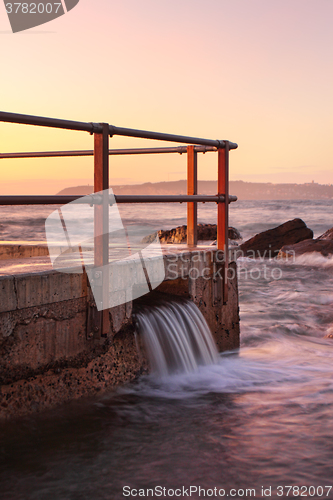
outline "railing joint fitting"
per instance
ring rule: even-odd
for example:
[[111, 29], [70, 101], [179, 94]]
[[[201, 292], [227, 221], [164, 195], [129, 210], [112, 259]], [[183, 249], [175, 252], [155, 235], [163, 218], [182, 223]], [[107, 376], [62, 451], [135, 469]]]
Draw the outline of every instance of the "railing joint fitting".
[[92, 135], [96, 133], [101, 133], [102, 131], [101, 124], [92, 122], [88, 122], [91, 124], [92, 128], [91, 132], [90, 130], [90, 135]]
[[112, 138], [115, 132], [115, 127], [113, 125], [109, 125], [109, 136]]

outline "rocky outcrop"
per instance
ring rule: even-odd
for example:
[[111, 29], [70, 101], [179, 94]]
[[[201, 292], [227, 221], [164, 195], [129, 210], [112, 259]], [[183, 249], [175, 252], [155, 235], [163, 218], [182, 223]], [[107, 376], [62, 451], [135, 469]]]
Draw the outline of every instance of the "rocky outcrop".
[[290, 257], [297, 256], [307, 253], [317, 252], [321, 254], [326, 257], [332, 255], [333, 255], [333, 240], [323, 240], [317, 239], [313, 240], [305, 240], [293, 245], [287, 245], [282, 247], [278, 255], [278, 258], [286, 258]]
[[319, 237], [318, 236], [318, 240], [333, 240], [333, 227], [332, 227]]
[[279, 258], [286, 258], [292, 256], [298, 256], [307, 253], [317, 252], [326, 257], [333, 255], [333, 228], [331, 228], [322, 235], [316, 239], [310, 239], [297, 243], [293, 245], [286, 245], [282, 247], [278, 255]]
[[237, 229], [233, 227], [229, 227], [228, 230], [228, 238], [231, 240], [241, 240], [243, 239], [240, 233]]
[[307, 227], [303, 220], [299, 219], [294, 219], [270, 230], [265, 231], [256, 235], [242, 244], [239, 248], [245, 256], [248, 256], [254, 258], [273, 258], [277, 256], [281, 248], [286, 245], [290, 245], [313, 238], [313, 231]]
[[[183, 225], [169, 230], [161, 230], [158, 232], [159, 238], [161, 243], [186, 243], [187, 239], [187, 226]], [[217, 236], [217, 224], [198, 224], [198, 240], [205, 240], [207, 241], [216, 240]], [[228, 231], [228, 235], [229, 239], [234, 240], [238, 240], [242, 239], [241, 235], [237, 229], [229, 226]], [[154, 241], [156, 233], [154, 235], [150, 235], [142, 240], [143, 243], [149, 243]]]

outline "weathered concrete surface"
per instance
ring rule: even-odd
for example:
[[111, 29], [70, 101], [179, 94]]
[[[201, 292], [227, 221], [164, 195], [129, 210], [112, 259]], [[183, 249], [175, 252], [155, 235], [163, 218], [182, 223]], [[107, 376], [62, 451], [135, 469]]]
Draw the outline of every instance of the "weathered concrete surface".
[[48, 248], [46, 243], [42, 244], [41, 242], [31, 243], [18, 242], [16, 245], [11, 242], [0, 242], [0, 260], [6, 259], [27, 258], [41, 256], [45, 256], [49, 255]]
[[116, 336], [110, 346], [108, 341], [99, 349], [95, 349], [76, 358], [65, 360], [49, 369], [45, 368], [42, 373], [36, 373], [18, 381], [2, 386], [0, 392], [0, 419], [20, 416], [33, 412], [38, 412], [65, 402], [82, 397], [95, 394], [99, 391], [114, 387], [120, 384], [131, 381], [140, 375], [147, 372], [147, 362], [143, 355], [138, 354], [132, 331], [123, 331]]
[[[109, 310], [109, 331], [107, 337], [90, 339], [87, 335], [87, 313], [92, 297], [85, 274], [64, 274], [52, 271], [0, 277], [0, 419], [40, 410], [132, 380], [149, 368], [140, 338], [135, 338], [132, 316], [132, 301]], [[212, 247], [193, 251], [185, 251], [186, 247], [178, 248], [178, 254], [172, 254], [169, 245], [168, 254], [164, 255], [165, 281], [158, 287], [162, 291], [189, 297], [196, 303], [208, 322], [220, 351], [237, 348], [239, 344], [239, 328], [237, 282], [236, 272], [229, 282], [229, 304], [223, 305], [221, 272], [223, 264], [216, 259], [217, 253]], [[229, 271], [235, 270], [236, 264], [231, 262]]]
[[[229, 263], [228, 282], [228, 304], [223, 303], [222, 287], [224, 274], [223, 269], [223, 263], [218, 258], [219, 252], [208, 250], [205, 251], [194, 251], [182, 253], [177, 259], [169, 256], [166, 277], [166, 281], [159, 286], [157, 290], [190, 298], [198, 307], [207, 321], [220, 352], [238, 348], [240, 343], [239, 311], [238, 294], [237, 271], [235, 262]], [[177, 280], [173, 280], [177, 272]]]

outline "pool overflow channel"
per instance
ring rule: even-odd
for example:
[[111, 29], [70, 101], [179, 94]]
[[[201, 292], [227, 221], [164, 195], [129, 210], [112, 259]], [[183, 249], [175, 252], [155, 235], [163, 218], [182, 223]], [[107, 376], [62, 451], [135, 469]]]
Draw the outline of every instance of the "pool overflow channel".
[[[93, 242], [92, 271], [109, 265], [109, 204], [187, 202], [187, 246], [181, 249], [161, 248], [165, 279], [143, 297], [127, 301], [113, 307], [96, 308], [96, 300], [86, 272], [65, 274], [53, 270], [0, 277], [2, 299], [0, 308], [1, 342], [1, 367], [0, 418], [28, 413], [129, 381], [148, 370], [149, 365], [161, 374], [174, 370], [187, 370], [216, 359], [215, 344], [219, 352], [239, 347], [239, 323], [236, 263], [229, 255], [228, 242], [228, 204], [238, 199], [229, 194], [229, 150], [236, 149], [238, 144], [223, 140], [212, 140], [116, 127], [105, 123], [87, 123], [0, 112], [0, 121], [6, 122], [89, 132], [94, 138], [94, 150], [11, 153], [0, 153], [0, 159], [94, 156], [94, 193], [88, 196], [0, 196], [0, 205], [43, 205], [88, 204], [94, 206], [94, 227], [100, 228]], [[105, 195], [109, 189], [109, 155], [166, 154], [187, 154], [187, 195]], [[217, 248], [197, 246], [197, 206], [199, 202], [217, 202]], [[197, 191], [197, 163], [198, 153], [216, 152], [218, 157], [217, 195], [199, 195]], [[115, 135], [181, 143], [187, 146], [126, 149], [109, 149], [109, 138]], [[161, 317], [176, 336], [168, 344], [151, 326], [150, 345], [146, 335], [135, 336], [135, 328], [147, 325], [148, 317], [161, 330]], [[108, 279], [102, 279], [101, 288], [102, 297], [109, 293]], [[164, 344], [170, 363], [168, 369], [160, 351]], [[156, 358], [151, 354], [153, 342], [160, 355]], [[212, 346], [208, 333], [210, 329], [214, 340]], [[133, 319], [133, 306], [135, 311], [136, 325]], [[41, 247], [41, 252], [45, 256], [45, 248]], [[161, 362], [160, 373], [157, 366]]]

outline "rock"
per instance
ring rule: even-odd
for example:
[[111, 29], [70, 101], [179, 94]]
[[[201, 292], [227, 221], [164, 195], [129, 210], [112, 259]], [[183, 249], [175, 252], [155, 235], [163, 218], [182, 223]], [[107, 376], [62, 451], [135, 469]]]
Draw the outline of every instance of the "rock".
[[287, 245], [282, 247], [278, 255], [278, 258], [289, 258], [294, 256], [298, 256], [307, 253], [317, 252], [326, 257], [333, 255], [333, 239], [319, 239], [322, 237], [312, 240], [311, 239], [305, 240], [293, 245]]
[[228, 230], [228, 238], [231, 240], [241, 240], [243, 239], [240, 233], [237, 229], [233, 227], [229, 227]]
[[333, 240], [333, 227], [328, 230], [322, 235], [317, 238], [319, 240]]
[[299, 219], [294, 219], [283, 224], [273, 229], [265, 231], [256, 235], [239, 246], [239, 248], [243, 253], [246, 256], [254, 258], [273, 258], [277, 256], [281, 248], [286, 245], [290, 245], [313, 238], [313, 231], [307, 227], [303, 220]]
[[[183, 225], [169, 230], [160, 230], [158, 233], [161, 243], [186, 243], [187, 239], [187, 226]], [[217, 224], [198, 224], [198, 240], [204, 240], [208, 241], [212, 240], [216, 240], [217, 236]], [[228, 227], [228, 233], [229, 239], [236, 240], [242, 239], [241, 235], [237, 229], [232, 227]], [[146, 237], [141, 241], [144, 243], [149, 243], [153, 242], [157, 234], [155, 233]]]
[[186, 242], [187, 236], [187, 227], [188, 226], [184, 225], [172, 229], [170, 230], [161, 230], [158, 232], [159, 238], [161, 243], [181, 243]]

